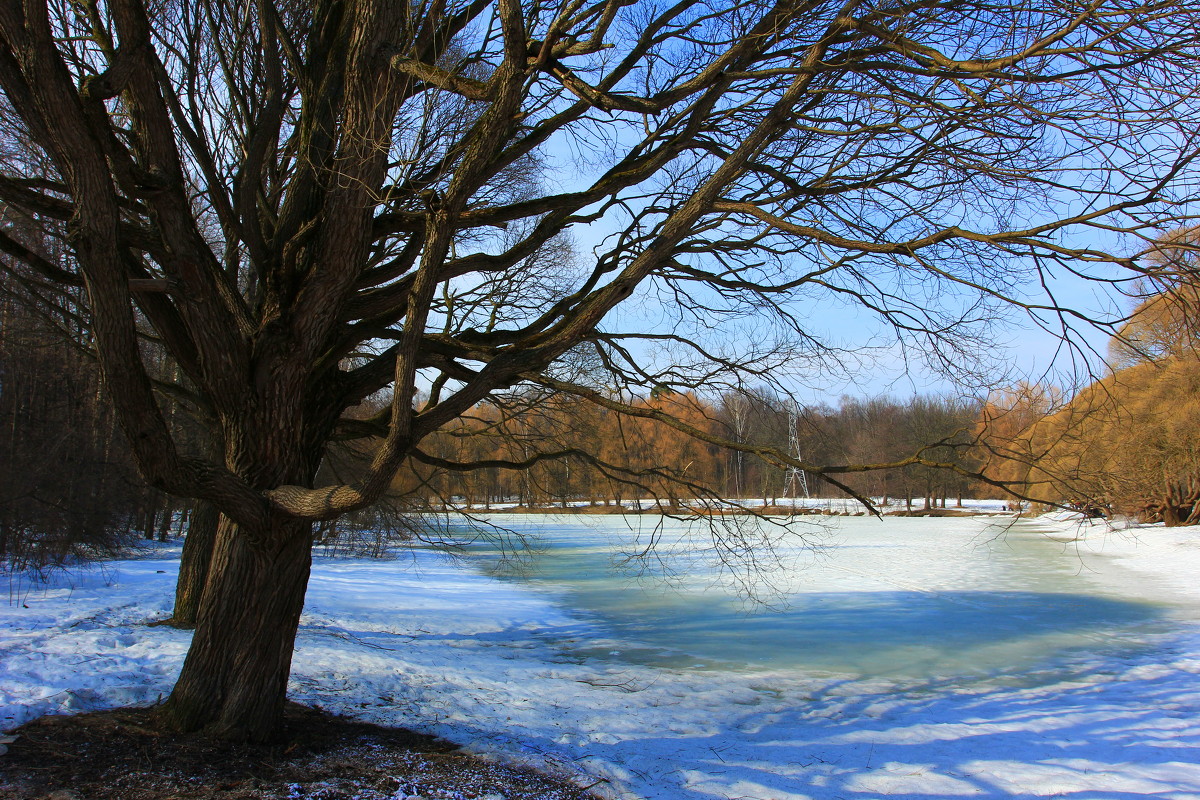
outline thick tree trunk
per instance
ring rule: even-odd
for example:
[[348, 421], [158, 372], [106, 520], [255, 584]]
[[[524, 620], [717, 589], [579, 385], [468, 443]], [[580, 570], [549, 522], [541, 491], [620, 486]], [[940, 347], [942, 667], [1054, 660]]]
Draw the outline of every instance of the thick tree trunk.
[[182, 731], [202, 730], [225, 739], [262, 742], [273, 738], [281, 721], [295, 638], [309, 574], [311, 559], [311, 523], [279, 516], [273, 517], [271, 530], [244, 532], [226, 517], [221, 516], [207, 584], [201, 603], [195, 635], [176, 686], [160, 712], [166, 725]]
[[1177, 527], [1183, 525], [1185, 516], [1181, 512], [1180, 507], [1171, 502], [1163, 504], [1161, 515], [1165, 527]]
[[174, 611], [168, 624], [178, 628], [191, 628], [195, 627], [202, 594], [208, 573], [217, 533], [219, 513], [211, 504], [200, 502], [191, 514], [182, 554], [179, 575], [177, 581]]

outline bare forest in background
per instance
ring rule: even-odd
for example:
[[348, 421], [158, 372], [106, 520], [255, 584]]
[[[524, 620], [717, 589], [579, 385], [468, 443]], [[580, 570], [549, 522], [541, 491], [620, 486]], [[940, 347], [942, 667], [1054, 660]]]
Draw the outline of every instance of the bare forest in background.
[[[497, 503], [530, 508], [566, 508], [577, 505], [608, 506], [645, 504], [668, 513], [733, 499], [771, 507], [784, 498], [813, 497], [839, 498], [851, 495], [812, 476], [796, 476], [752, 452], [754, 447], [797, 452], [792, 455], [828, 464], [880, 464], [896, 462], [919, 450], [926, 458], [970, 468], [981, 458], [972, 443], [981, 403], [924, 395], [907, 400], [842, 398], [837, 405], [794, 407], [789, 399], [765, 390], [710, 398], [664, 391], [626, 400], [631, 408], [667, 414], [691, 428], [688, 433], [650, 418], [614, 413], [567, 395], [529, 393], [480, 405], [431, 438], [428, 458], [408, 464], [397, 477], [394, 492], [403, 497], [424, 496], [432, 505], [488, 508]], [[952, 471], [916, 464], [906, 467], [847, 476], [842, 481], [855, 493], [884, 500], [906, 500], [924, 507], [996, 490]], [[353, 471], [355, 459], [345, 451], [331, 463]], [[749, 451], [730, 451], [717, 443], [729, 439], [749, 446]], [[556, 459], [532, 455], [554, 452]]]
[[0, 557], [10, 568], [43, 570], [98, 556], [111, 555], [135, 540], [183, 534], [189, 515], [187, 504], [148, 487], [138, 474], [103, 388], [86, 321], [77, 305], [63, 304], [53, 311], [38, 307], [34, 300], [41, 287], [34, 277], [9, 274], [0, 279]]
[[[794, 499], [863, 497], [916, 509], [958, 506], [962, 499], [1006, 497], [1000, 489], [971, 475], [980, 472], [1040, 499], [1175, 525], [1200, 523], [1200, 373], [1195, 332], [1194, 233], [1176, 234], [1164, 243], [1163, 272], [1139, 284], [1137, 305], [1110, 343], [1107, 371], [1074, 395], [1045, 385], [1023, 384], [997, 389], [984, 399], [931, 394], [912, 397], [839, 398], [836, 402], [802, 406], [771, 387], [707, 397], [658, 387], [643, 397], [626, 396], [622, 412], [611, 412], [577, 396], [531, 387], [493, 396], [429, 437], [422, 459], [405, 462], [381, 505], [314, 528], [314, 541], [336, 550], [378, 554], [388, 541], [420, 528], [404, 518], [450, 510], [614, 510], [619, 506], [679, 514], [730, 501], [768, 509]], [[195, 508], [146, 485], [139, 475], [104, 394], [84, 309], [67, 293], [46, 305], [37, 276], [12, 270], [0, 276], [0, 555], [11, 568], [47, 568], [115, 552], [139, 540], [183, 536]], [[917, 452], [925, 463], [842, 475], [843, 488], [788, 470], [753, 452], [758, 446], [822, 464], [878, 465], [899, 462]], [[376, 444], [369, 435], [332, 446], [317, 483], [354, 482]], [[178, 436], [195, 442], [199, 428], [184, 406], [175, 406], [169, 418]], [[169, 371], [171, 360], [149, 343], [142, 345], [147, 361]], [[363, 404], [349, 416], [367, 419], [387, 406], [387, 398]], [[391, 536], [356, 538], [374, 527]], [[656, 415], [683, 422], [688, 430], [662, 423]], [[721, 446], [729, 440], [749, 446], [740, 451]]]
[[[888, 463], [940, 441], [925, 454], [967, 466], [977, 464], [981, 454], [970, 446], [982, 403], [932, 395], [903, 400], [842, 398], [836, 405], [797, 407], [777, 393], [764, 389], [707, 400], [690, 393], [659, 392], [629, 401], [634, 408], [666, 410], [715, 438], [711, 445], [656, 421], [607, 412], [575, 397], [533, 391], [482, 404], [431, 437], [426, 463], [408, 462], [395, 479], [386, 510], [412, 514], [455, 507], [486, 509], [496, 505], [549, 509], [586, 504], [612, 506], [648, 500], [669, 513], [696, 501], [745, 500], [769, 505], [802, 492], [788, 481], [788, 472], [752, 453], [730, 451], [714, 442], [721, 438], [786, 450], [798, 445], [802, 457], [826, 463]], [[47, 566], [112, 552], [137, 540], [183, 535], [192, 507], [148, 487], [140, 478], [105, 398], [86, 327], [78, 316], [40, 316], [16, 280], [4, 275], [0, 321], [0, 554], [15, 566]], [[997, 490], [953, 473], [915, 464], [907, 468], [849, 476], [845, 483], [864, 496], [928, 507]], [[371, 443], [356, 442], [333, 448], [324, 468], [326, 482], [351, 480]], [[388, 514], [371, 509], [342, 524], [341, 530], [389, 524]], [[813, 497], [847, 497], [847, 493], [806, 476], [807, 489]], [[492, 465], [466, 471], [458, 466], [483, 462], [523, 463], [539, 454], [526, 470]], [[315, 539], [328, 543], [338, 528], [330, 524], [316, 529]], [[192, 423], [178, 408], [172, 423], [186, 430]]]
[[[968, 474], [980, 471], [1040, 498], [1175, 524], [1200, 523], [1200, 368], [1192, 325], [1194, 288], [1178, 281], [1162, 289], [1143, 287], [1142, 298], [1110, 346], [1108, 373], [1072, 396], [1042, 385], [1022, 384], [994, 391], [985, 399], [934, 395], [840, 399], [835, 403], [802, 406], [769, 387], [708, 398], [662, 388], [624, 401], [647, 417], [607, 411], [575, 396], [531, 388], [491, 398], [429, 437], [424, 459], [403, 465], [382, 505], [315, 528], [314, 540], [336, 550], [379, 553], [384, 538], [350, 541], [372, 527], [405, 537], [413, 528], [403, 517], [449, 510], [617, 510], [618, 505], [676, 514], [729, 500], [769, 508], [800, 497], [845, 498], [852, 494], [807, 475], [799, 485], [788, 471], [752, 452], [755, 445], [825, 464], [888, 464], [915, 453], [962, 471], [921, 464], [843, 475], [845, 487], [882, 505], [901, 502], [913, 509], [956, 507], [963, 498], [1004, 498], [1003, 491]], [[35, 302], [36, 278], [0, 275], [0, 548], [12, 568], [43, 568], [114, 552], [139, 540], [183, 536], [194, 508], [144, 484], [106, 402], [82, 309], [59, 302], [69, 313], [46, 315]], [[375, 444], [367, 437], [332, 447], [318, 483], [352, 482]], [[178, 407], [170, 418], [183, 437], [198, 435], [187, 413]], [[693, 428], [686, 433], [649, 416], [661, 412]], [[387, 403], [367, 403], [353, 415], [366, 418]], [[169, 361], [147, 344], [147, 358], [167, 368]], [[751, 446], [736, 452], [720, 445], [725, 440]]]

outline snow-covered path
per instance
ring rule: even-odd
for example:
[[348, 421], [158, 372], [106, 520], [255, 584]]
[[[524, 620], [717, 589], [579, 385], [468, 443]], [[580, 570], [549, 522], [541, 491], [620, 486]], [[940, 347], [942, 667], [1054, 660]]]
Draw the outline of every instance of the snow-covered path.
[[[620, 660], [585, 658], [573, 644], [608, 635], [594, 619], [570, 609], [557, 594], [487, 577], [429, 551], [391, 561], [319, 560], [314, 569], [294, 665], [291, 692], [294, 699], [382, 723], [409, 726], [445, 736], [471, 748], [578, 774], [613, 796], [688, 800], [905, 797], [1066, 798], [1200, 798], [1200, 626], [1180, 614], [1143, 649], [1082, 651], [1020, 671], [967, 679], [864, 678], [792, 669], [665, 669]], [[154, 701], [169, 689], [187, 645], [188, 633], [142, 624], [167, 615], [177, 554], [163, 550], [158, 556], [121, 562], [75, 578], [75, 586], [10, 593], [18, 602], [0, 606], [0, 727], [9, 728], [39, 714]], [[1200, 541], [1192, 530], [1145, 529], [1138, 536], [1090, 533], [1084, 547], [1104, 548], [1107, 563], [1200, 611]]]

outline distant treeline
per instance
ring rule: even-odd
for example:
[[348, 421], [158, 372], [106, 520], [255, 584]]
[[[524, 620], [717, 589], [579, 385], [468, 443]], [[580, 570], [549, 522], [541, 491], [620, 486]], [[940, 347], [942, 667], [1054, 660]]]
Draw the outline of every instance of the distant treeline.
[[[774, 503], [781, 498], [802, 496], [805, 484], [813, 497], [845, 497], [847, 493], [812, 474], [799, 475], [754, 450], [773, 448], [815, 464], [882, 465], [899, 461], [919, 452], [927, 459], [977, 469], [983, 459], [973, 444], [983, 402], [938, 396], [921, 396], [906, 400], [842, 398], [838, 404], [789, 408], [789, 401], [766, 390], [723, 395], [710, 401], [690, 393], [656, 392], [651, 397], [624, 399], [646, 417], [617, 414], [586, 400], [559, 395], [514, 394], [480, 406], [427, 442], [421, 458], [413, 460], [394, 485], [398, 495], [422, 497], [426, 503], [484, 507], [505, 502], [536, 508], [574, 503], [617, 504], [649, 499], [669, 507], [685, 501], [721, 497]], [[995, 490], [950, 471], [924, 466], [841, 473], [835, 478], [862, 496], [905, 500], [930, 506], [966, 496], [995, 496]], [[330, 464], [352, 472], [354, 458], [344, 455]], [[714, 443], [724, 438], [746, 446], [745, 450], [731, 450]], [[654, 411], [679, 422], [672, 426], [654, 418]]]

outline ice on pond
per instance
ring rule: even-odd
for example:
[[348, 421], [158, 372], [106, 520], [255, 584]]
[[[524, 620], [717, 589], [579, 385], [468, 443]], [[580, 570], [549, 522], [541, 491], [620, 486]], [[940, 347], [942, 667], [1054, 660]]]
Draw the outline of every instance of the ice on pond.
[[1098, 571], [1100, 557], [1027, 526], [1013, 528], [983, 519], [851, 518], [820, 527], [803, 521], [795, 534], [773, 542], [773, 558], [757, 563], [757, 573], [747, 576], [729, 567], [727, 554], [712, 548], [708, 526], [642, 519], [508, 518], [498, 521], [533, 537], [536, 546], [519, 559], [501, 558], [501, 548], [484, 544], [471, 548], [468, 564], [544, 592], [593, 621], [589, 637], [568, 643], [580, 658], [610, 659], [660, 666], [786, 668], [861, 676], [910, 677], [981, 674], [1018, 667], [1075, 648], [1126, 650], [1143, 648], [1173, 610], [1164, 599], [1129, 591], [1133, 577]]

